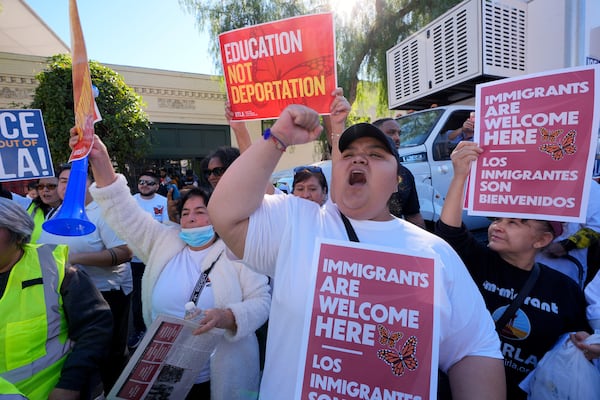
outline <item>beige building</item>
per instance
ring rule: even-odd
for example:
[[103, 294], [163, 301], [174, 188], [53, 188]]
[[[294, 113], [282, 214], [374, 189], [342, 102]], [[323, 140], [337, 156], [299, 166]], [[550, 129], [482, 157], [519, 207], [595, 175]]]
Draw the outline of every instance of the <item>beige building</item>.
[[[225, 90], [220, 76], [215, 76], [127, 66], [103, 64], [123, 76], [125, 82], [141, 96], [146, 105], [145, 109], [152, 124], [151, 131], [153, 146], [148, 158], [161, 165], [181, 166], [184, 170], [191, 162], [195, 171], [199, 173], [199, 161], [215, 148], [222, 145], [236, 146], [236, 141], [224, 117]], [[0, 109], [20, 108], [31, 103], [37, 83], [35, 76], [44, 69], [47, 57], [61, 53], [70, 53], [70, 49], [23, 0], [0, 0]], [[277, 170], [319, 161], [320, 157], [314, 144], [292, 146], [283, 157], [278, 166]], [[248, 125], [253, 141], [262, 140], [262, 121], [251, 121]]]

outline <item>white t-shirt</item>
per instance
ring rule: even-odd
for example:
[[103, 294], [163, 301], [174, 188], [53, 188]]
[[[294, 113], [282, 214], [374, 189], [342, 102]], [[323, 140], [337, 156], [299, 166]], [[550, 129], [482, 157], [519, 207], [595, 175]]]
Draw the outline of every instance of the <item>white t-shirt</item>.
[[[137, 193], [133, 196], [142, 209], [154, 216], [154, 219], [161, 223], [165, 223], [169, 221], [167, 207], [167, 198], [157, 193], [150, 199], [145, 199], [141, 197], [140, 193]], [[131, 261], [140, 263], [142, 262], [135, 254]]]
[[[37, 243], [58, 244], [66, 244], [69, 248], [69, 252], [74, 253], [93, 252], [100, 251], [125, 244], [108, 225], [102, 217], [100, 208], [97, 203], [94, 201], [85, 206], [85, 211], [88, 218], [97, 228], [91, 233], [83, 236], [65, 236], [55, 235], [43, 230]], [[101, 291], [106, 291], [122, 289], [125, 294], [130, 294], [133, 288], [131, 270], [129, 263], [127, 262], [116, 266], [108, 267], [83, 265], [79, 265], [91, 278], [97, 288]]]
[[[274, 288], [269, 324], [266, 362], [260, 389], [261, 399], [292, 399], [296, 391], [298, 366], [305, 320], [307, 296], [315, 267], [312, 262], [316, 246], [315, 237], [342, 240], [349, 240], [336, 206], [330, 202], [321, 208], [315, 203], [292, 196], [265, 196], [262, 205], [251, 217], [246, 239], [244, 261], [251, 266], [264, 266], [255, 270], [274, 277], [277, 283]], [[439, 366], [444, 371], [466, 356], [484, 356], [501, 359], [500, 344], [490, 315], [478, 290], [459, 257], [447, 243], [438, 237], [400, 219], [383, 222], [351, 220], [360, 242], [399, 249], [408, 248], [424, 257], [438, 255], [441, 260], [442, 286], [439, 305], [440, 327]]]
[[[180, 318], [184, 318], [185, 312], [185, 303], [189, 302], [197, 282], [200, 276], [202, 262], [210, 250], [210, 248], [198, 251], [192, 251], [187, 245], [183, 250], [171, 259], [165, 267], [158, 278], [152, 294], [152, 320], [154, 321], [159, 314], [169, 315]], [[209, 309], [215, 307], [211, 281], [207, 281], [196, 303], [197, 307], [203, 310]], [[201, 383], [210, 380], [210, 363], [207, 362], [198, 377], [195, 383]]]

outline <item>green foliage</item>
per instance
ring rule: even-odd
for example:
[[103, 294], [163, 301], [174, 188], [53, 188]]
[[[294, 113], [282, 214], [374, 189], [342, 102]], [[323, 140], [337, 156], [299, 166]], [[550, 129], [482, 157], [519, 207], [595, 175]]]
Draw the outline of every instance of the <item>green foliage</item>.
[[220, 53], [218, 35], [231, 30], [289, 17], [310, 13], [305, 1], [291, 0], [205, 0], [179, 0], [180, 5], [189, 13], [196, 16], [196, 24], [200, 30], [207, 28], [210, 36], [215, 39], [210, 42], [209, 51], [212, 55], [214, 64], [217, 70], [221, 70]]
[[323, 0], [179, 0], [181, 6], [191, 14], [196, 16], [196, 23], [201, 30], [206, 28], [212, 38], [210, 50], [217, 70], [221, 69], [219, 46], [217, 38], [220, 33], [235, 29], [288, 17], [318, 12], [333, 11], [335, 16], [336, 34], [338, 83], [344, 90], [345, 95], [352, 104], [356, 100], [359, 80], [369, 80], [379, 86], [379, 95], [378, 102], [387, 107], [387, 88], [386, 51], [422, 27], [460, 2], [462, 0], [357, 0], [350, 16], [345, 16], [332, 9], [331, 2]]
[[[126, 85], [122, 77], [112, 70], [94, 61], [89, 61], [91, 80], [100, 91], [96, 101], [103, 119], [95, 124], [95, 132], [102, 139], [120, 171], [126, 171], [126, 164], [130, 165], [143, 158], [150, 148], [149, 132], [150, 122], [142, 107], [142, 98]], [[70, 55], [53, 55], [49, 60], [47, 68], [36, 76], [38, 82], [31, 108], [41, 109], [53, 160], [57, 164], [65, 162], [71, 153], [68, 145], [69, 131], [75, 122], [72, 81], [72, 67]]]
[[[364, 122], [370, 119], [364, 116], [375, 112], [377, 116], [390, 114], [387, 103], [387, 85], [386, 52], [391, 48], [463, 0], [357, 0], [350, 16], [344, 16], [332, 7], [330, 1], [322, 0], [179, 0], [181, 6], [191, 14], [196, 16], [196, 22], [200, 30], [206, 29], [212, 38], [210, 51], [217, 71], [222, 69], [217, 37], [221, 33], [240, 28], [289, 17], [319, 12], [333, 11], [335, 18], [338, 86], [343, 87], [345, 96], [354, 107], [348, 119], [348, 123]], [[326, 139], [323, 134], [315, 148], [326, 154]], [[365, 101], [372, 102], [370, 107], [364, 105]], [[369, 83], [365, 87], [361, 82]]]

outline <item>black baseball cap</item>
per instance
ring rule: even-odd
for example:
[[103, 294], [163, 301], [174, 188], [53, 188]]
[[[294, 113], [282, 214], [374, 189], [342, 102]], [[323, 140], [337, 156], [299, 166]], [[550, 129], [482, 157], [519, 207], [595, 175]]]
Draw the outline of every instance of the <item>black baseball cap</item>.
[[343, 152], [354, 140], [364, 137], [371, 137], [381, 142], [385, 146], [386, 150], [396, 158], [398, 164], [398, 168], [400, 168], [400, 160], [399, 155], [393, 140], [377, 127], [369, 123], [358, 123], [347, 128], [340, 137], [338, 145], [340, 152]]

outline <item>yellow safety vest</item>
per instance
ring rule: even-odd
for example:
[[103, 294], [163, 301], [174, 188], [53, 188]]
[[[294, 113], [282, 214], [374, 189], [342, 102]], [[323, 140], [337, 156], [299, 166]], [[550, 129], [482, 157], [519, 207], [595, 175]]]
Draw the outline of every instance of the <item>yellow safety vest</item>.
[[0, 377], [0, 400], [20, 400], [27, 399], [13, 384]]
[[24, 247], [24, 255], [11, 270], [5, 291], [0, 301], [0, 373], [0, 377], [11, 383], [31, 400], [47, 399], [49, 394], [58, 382], [63, 364], [71, 346], [68, 336], [67, 323], [65, 318], [60, 290], [65, 274], [65, 265], [68, 255], [68, 250], [66, 246], [39, 245], [29, 244]]
[[38, 240], [42, 232], [42, 225], [45, 221], [45, 217], [43, 211], [36, 204], [32, 202], [27, 209], [28, 212], [34, 221], [34, 228], [31, 236], [30, 243], [37, 243]]

